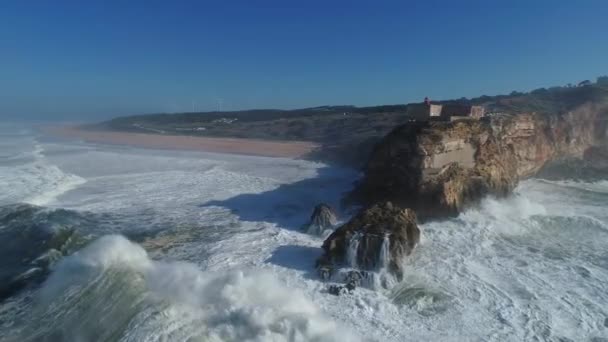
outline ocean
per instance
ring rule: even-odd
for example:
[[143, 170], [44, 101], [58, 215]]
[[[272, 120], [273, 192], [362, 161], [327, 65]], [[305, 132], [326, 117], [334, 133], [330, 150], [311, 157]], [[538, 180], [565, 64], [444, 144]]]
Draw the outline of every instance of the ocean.
[[[306, 234], [301, 230], [316, 204], [325, 202], [339, 208], [342, 195], [350, 189], [361, 173], [310, 161], [100, 145], [46, 138], [34, 129], [20, 124], [1, 124], [0, 135], [0, 341], [608, 341], [608, 181], [587, 182], [534, 179], [523, 180], [511, 197], [504, 199], [485, 198], [479, 206], [451, 219], [420, 224], [423, 240], [406, 262], [404, 281], [389, 289], [357, 288], [353, 293], [333, 296], [315, 273], [314, 262], [321, 254], [322, 238]], [[343, 221], [353, 212], [341, 211]]]

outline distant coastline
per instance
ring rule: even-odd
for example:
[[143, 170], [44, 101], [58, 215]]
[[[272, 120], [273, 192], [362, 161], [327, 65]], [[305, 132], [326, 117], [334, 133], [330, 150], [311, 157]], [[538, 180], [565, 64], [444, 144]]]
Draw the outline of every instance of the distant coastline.
[[72, 125], [44, 127], [43, 131], [47, 134], [58, 137], [81, 140], [93, 143], [124, 145], [146, 148], [183, 150], [261, 156], [270, 157], [303, 158], [310, 154], [320, 146], [316, 143], [301, 141], [273, 141], [254, 139], [229, 138], [202, 137], [179, 135], [173, 135], [123, 132], [106, 130], [92, 130]]
[[[509, 94], [447, 100], [436, 100], [426, 97], [423, 102], [362, 107], [349, 105], [327, 106], [287, 110], [275, 109], [256, 109], [229, 111], [195, 112], [144, 114], [118, 117], [82, 128], [87, 129], [133, 134], [128, 137], [134, 137], [140, 134], [156, 136], [174, 136], [179, 148], [210, 150], [225, 152], [278, 156], [293, 156], [306, 158], [358, 169], [363, 169], [375, 146], [393, 130], [410, 122], [430, 120], [430, 108], [451, 108], [435, 118], [440, 121], [475, 113], [476, 118], [482, 111], [488, 117], [504, 115], [536, 114], [556, 117], [563, 116], [587, 103], [603, 103], [608, 101], [608, 76], [600, 76], [595, 83], [587, 80], [578, 83], [537, 89], [527, 92], [514, 91]], [[251, 146], [238, 146], [247, 144], [237, 143], [252, 141]], [[200, 147], [192, 141], [200, 141]], [[166, 142], [172, 147], [175, 142]], [[89, 139], [94, 138], [87, 133]]]

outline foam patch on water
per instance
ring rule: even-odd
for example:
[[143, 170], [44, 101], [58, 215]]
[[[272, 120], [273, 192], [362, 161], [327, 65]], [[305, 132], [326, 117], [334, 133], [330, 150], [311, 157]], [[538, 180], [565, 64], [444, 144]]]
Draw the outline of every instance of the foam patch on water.
[[493, 232], [505, 234], [519, 234], [526, 233], [530, 227], [519, 223], [523, 221], [528, 221], [533, 217], [547, 214], [546, 208], [540, 203], [518, 193], [516, 193], [507, 198], [499, 199], [489, 197], [482, 200], [478, 208], [471, 209], [460, 215], [460, 219], [471, 222], [479, 222], [489, 226]]
[[[424, 316], [431, 315], [435, 333], [425, 333], [422, 328], [413, 328], [410, 335], [415, 339], [519, 341], [524, 340], [586, 340], [606, 336], [608, 329], [603, 323], [608, 316], [605, 307], [608, 303], [606, 282], [608, 278], [608, 238], [605, 228], [605, 198], [599, 193], [592, 195], [583, 194], [566, 184], [547, 183], [543, 181], [527, 180], [520, 184], [513, 196], [503, 199], [485, 199], [478, 208], [468, 210], [456, 219], [421, 224], [423, 240], [408, 262], [405, 273], [406, 282], [394, 289], [392, 298], [403, 313], [414, 312]], [[428, 322], [414, 318], [412, 325], [426, 327]]]
[[78, 253], [63, 260], [41, 290], [37, 311], [26, 331], [26, 340], [50, 336], [65, 340], [113, 338], [128, 341], [161, 340], [258, 341], [356, 341], [355, 337], [324, 316], [313, 303], [300, 293], [286, 288], [271, 275], [266, 273], [237, 271], [216, 273], [204, 272], [194, 265], [186, 263], [163, 263], [150, 260], [143, 249], [120, 236], [105, 236]]
[[44, 147], [36, 142], [31, 153], [32, 161], [24, 164], [11, 165], [7, 166], [0, 166], [0, 182], [5, 188], [0, 198], [0, 203], [8, 204], [18, 202], [23, 202], [34, 205], [47, 205], [51, 203], [59, 196], [85, 183], [85, 179], [76, 175], [64, 172], [57, 166], [49, 162], [44, 155]]

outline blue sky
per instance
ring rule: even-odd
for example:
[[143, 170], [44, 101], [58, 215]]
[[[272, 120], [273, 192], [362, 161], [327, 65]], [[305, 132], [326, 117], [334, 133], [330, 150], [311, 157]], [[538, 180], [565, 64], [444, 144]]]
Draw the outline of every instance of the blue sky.
[[330, 1], [72, 1], [52, 0], [26, 1], [0, 1], [0, 117], [89, 120], [133, 113], [214, 110], [221, 101], [223, 110], [254, 108], [293, 108], [323, 105], [352, 104], [361, 106], [419, 101], [425, 96], [441, 99], [489, 95], [569, 83], [608, 74], [608, 1]]

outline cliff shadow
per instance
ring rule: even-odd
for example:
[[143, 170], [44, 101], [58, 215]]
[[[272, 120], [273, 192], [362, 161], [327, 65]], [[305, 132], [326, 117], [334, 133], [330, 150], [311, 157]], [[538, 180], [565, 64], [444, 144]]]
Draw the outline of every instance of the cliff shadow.
[[315, 177], [289, 183], [283, 184], [272, 190], [259, 193], [242, 194], [223, 200], [213, 200], [202, 203], [200, 207], [216, 206], [228, 209], [242, 221], [257, 222], [264, 222], [275, 224], [279, 227], [292, 230], [299, 230], [301, 226], [307, 223], [313, 211], [314, 206], [322, 202], [326, 203], [337, 209], [339, 208], [342, 198], [346, 192], [350, 191], [358, 175], [358, 171], [348, 168], [326, 166], [318, 169]]
[[272, 255], [264, 262], [298, 271], [304, 272], [304, 277], [310, 279], [317, 279], [318, 277], [315, 271], [315, 267], [314, 266], [317, 259], [323, 254], [323, 250], [319, 247], [304, 246], [298, 245], [284, 245], [276, 248]]
[[[423, 168], [424, 158], [417, 147], [423, 131], [435, 126], [445, 124], [441, 122], [437, 123], [413, 121], [396, 127], [373, 148], [365, 169], [365, 177], [358, 181], [356, 188], [352, 193], [349, 199], [352, 203], [357, 203], [368, 206], [381, 202], [390, 201], [394, 204], [407, 208], [417, 209], [419, 207], [418, 188], [423, 178]], [[441, 135], [429, 135], [430, 140], [441, 142]]]

